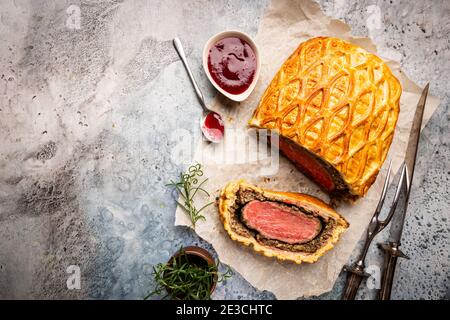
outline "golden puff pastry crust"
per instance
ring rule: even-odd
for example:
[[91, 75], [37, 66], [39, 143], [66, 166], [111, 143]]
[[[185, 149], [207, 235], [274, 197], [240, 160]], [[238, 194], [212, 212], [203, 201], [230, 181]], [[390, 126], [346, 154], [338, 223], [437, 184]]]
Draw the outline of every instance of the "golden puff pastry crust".
[[[224, 187], [221, 193], [218, 204], [219, 210], [219, 215], [224, 227], [231, 239], [250, 247], [255, 251], [268, 257], [272, 257], [301, 264], [302, 262], [313, 263], [315, 262], [328, 251], [332, 249], [344, 231], [349, 227], [349, 223], [336, 211], [321, 200], [305, 194], [288, 192], [282, 192], [266, 190], [245, 182], [243, 179], [235, 182], [231, 182]], [[242, 196], [243, 191], [261, 200], [288, 204], [299, 208], [303, 211], [318, 217], [324, 221], [324, 226], [320, 234], [310, 243], [303, 244], [298, 246], [277, 243], [277, 241], [263, 241], [253, 233], [248, 231], [239, 217], [241, 213], [240, 211], [245, 204], [241, 200], [246, 197], [247, 201], [251, 201], [252, 196]]]
[[263, 96], [249, 123], [251, 126], [273, 130], [285, 139], [311, 154], [334, 171], [336, 175], [345, 183], [348, 196], [355, 198], [364, 196], [374, 181], [386, 157], [391, 144], [400, 108], [399, 103], [402, 90], [400, 83], [381, 59], [356, 45], [336, 38], [318, 37], [302, 43], [283, 65], [273, 79]]

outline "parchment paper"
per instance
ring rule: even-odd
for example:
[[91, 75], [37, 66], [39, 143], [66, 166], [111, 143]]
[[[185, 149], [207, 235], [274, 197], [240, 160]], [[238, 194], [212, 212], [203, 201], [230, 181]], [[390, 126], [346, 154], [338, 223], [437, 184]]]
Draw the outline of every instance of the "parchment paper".
[[[201, 141], [194, 158], [204, 166], [204, 175], [210, 179], [204, 187], [212, 193], [211, 199], [219, 195], [219, 191], [226, 183], [243, 178], [264, 188], [308, 193], [328, 201], [328, 197], [313, 183], [297, 170], [288, 160], [280, 156], [277, 170], [271, 176], [269, 170], [263, 176], [260, 169], [265, 166], [264, 161], [254, 162], [248, 154], [248, 143], [241, 143], [248, 133], [246, 124], [250, 117], [265, 89], [281, 65], [300, 43], [312, 37], [321, 35], [338, 37], [356, 43], [372, 53], [376, 53], [376, 49], [370, 39], [353, 37], [348, 26], [344, 23], [325, 16], [317, 4], [309, 0], [305, 1], [277, 0], [272, 3], [263, 17], [256, 39], [260, 52], [262, 63], [260, 78], [255, 90], [244, 103], [232, 103], [221, 96], [217, 96], [211, 107], [224, 115], [227, 130], [225, 141], [219, 145], [211, 144]], [[366, 197], [353, 204], [343, 204], [336, 209], [350, 222], [350, 227], [343, 235], [335, 248], [324, 255], [317, 263], [296, 265], [279, 261], [261, 256], [249, 249], [231, 240], [219, 220], [216, 206], [210, 206], [204, 213], [207, 221], [199, 221], [195, 230], [198, 235], [213, 245], [221, 261], [231, 266], [256, 288], [273, 292], [280, 299], [292, 299], [303, 296], [319, 295], [331, 290], [338, 275], [367, 226], [379, 199], [385, 174], [386, 161], [385, 165]], [[402, 83], [401, 110], [393, 142], [387, 159], [392, 159], [394, 172], [398, 170], [404, 157], [412, 119], [421, 91], [419, 87], [407, 78], [401, 71], [397, 62], [385, 60]], [[439, 103], [439, 99], [429, 96], [424, 117], [424, 126]], [[190, 221], [182, 210], [177, 209], [175, 225], [190, 225]], [[197, 199], [199, 206], [207, 200], [201, 197]]]

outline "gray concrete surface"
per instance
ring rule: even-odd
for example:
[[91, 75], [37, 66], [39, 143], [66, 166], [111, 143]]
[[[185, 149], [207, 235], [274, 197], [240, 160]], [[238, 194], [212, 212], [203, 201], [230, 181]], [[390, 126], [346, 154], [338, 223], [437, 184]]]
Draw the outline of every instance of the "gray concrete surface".
[[[177, 35], [184, 41], [191, 64], [208, 101], [216, 94], [202, 74], [200, 62], [202, 46], [211, 35], [225, 29], [240, 29], [254, 36], [268, 1], [118, 1], [23, 1], [3, 0], [0, 6], [0, 209], [0, 298], [99, 298], [141, 299], [152, 287], [151, 266], [166, 259], [182, 245], [197, 244], [212, 249], [189, 230], [173, 226], [175, 205], [170, 191], [163, 185], [185, 168], [173, 162], [171, 153], [175, 143], [170, 134], [179, 127], [199, 134], [193, 122], [201, 113], [184, 70], [171, 45], [171, 39]], [[450, 297], [450, 204], [449, 200], [450, 176], [450, 113], [449, 109], [450, 95], [450, 1], [366, 1], [322, 0], [321, 5], [326, 14], [347, 21], [357, 35], [371, 36], [383, 54], [399, 59], [406, 73], [421, 85], [431, 81], [431, 93], [440, 97], [443, 101], [422, 134], [411, 206], [405, 229], [404, 248], [412, 259], [399, 264], [393, 295], [395, 299], [441, 299]], [[217, 288], [214, 297], [218, 299], [272, 299], [272, 293], [258, 291], [236, 274]], [[67, 290], [68, 265], [78, 265], [81, 269], [81, 290]], [[341, 274], [332, 292], [317, 298], [333, 299], [339, 297], [344, 278]], [[378, 250], [372, 249], [368, 262], [375, 265], [380, 259]], [[364, 287], [358, 298], [371, 299], [375, 291]], [[382, 25], [369, 23], [378, 11]], [[78, 7], [81, 19], [77, 21]]]

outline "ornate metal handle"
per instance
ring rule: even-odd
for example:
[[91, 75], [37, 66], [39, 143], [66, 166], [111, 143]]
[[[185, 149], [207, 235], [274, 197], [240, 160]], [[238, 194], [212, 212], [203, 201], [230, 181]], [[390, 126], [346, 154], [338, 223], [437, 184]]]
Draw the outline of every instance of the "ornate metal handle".
[[344, 270], [348, 272], [346, 284], [341, 299], [344, 300], [354, 300], [359, 287], [363, 279], [368, 277], [370, 275], [365, 272], [363, 267], [356, 265], [346, 266], [345, 265]]
[[399, 249], [397, 244], [389, 243], [381, 244], [378, 245], [381, 249], [385, 251], [385, 255], [384, 268], [382, 277], [381, 282], [381, 287], [377, 298], [380, 300], [390, 300], [391, 292], [395, 270], [398, 258], [400, 257], [409, 259], [409, 257], [407, 256]]

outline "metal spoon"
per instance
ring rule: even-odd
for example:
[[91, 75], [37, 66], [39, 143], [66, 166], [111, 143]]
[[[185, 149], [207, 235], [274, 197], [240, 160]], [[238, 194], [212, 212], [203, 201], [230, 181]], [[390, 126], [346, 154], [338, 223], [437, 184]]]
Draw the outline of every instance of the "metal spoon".
[[185, 67], [195, 90], [198, 99], [203, 110], [203, 114], [200, 123], [201, 129], [204, 135], [208, 140], [212, 142], [217, 143], [221, 141], [224, 135], [224, 123], [220, 114], [211, 110], [207, 107], [202, 93], [199, 87], [196, 82], [188, 64], [181, 42], [178, 38], [174, 38], [173, 43]]

